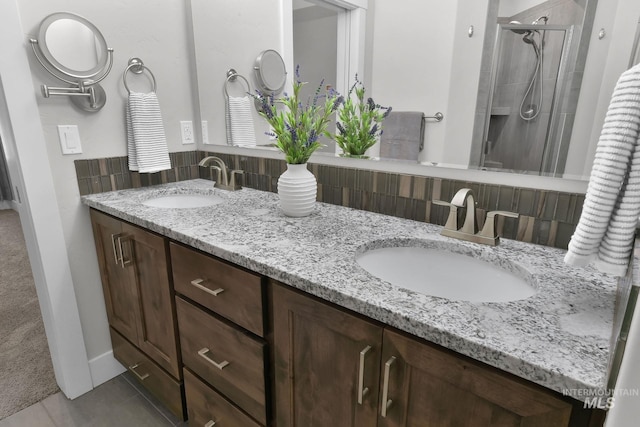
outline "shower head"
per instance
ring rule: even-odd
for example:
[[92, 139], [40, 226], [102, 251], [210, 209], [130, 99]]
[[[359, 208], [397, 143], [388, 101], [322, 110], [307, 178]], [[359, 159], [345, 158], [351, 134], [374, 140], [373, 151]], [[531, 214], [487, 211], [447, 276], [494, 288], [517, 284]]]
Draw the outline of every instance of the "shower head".
[[[514, 29], [516, 28], [510, 30], [513, 32], [519, 34], [527, 34], [531, 32], [529, 30], [519, 29]], [[514, 25], [522, 25], [522, 23], [518, 21], [510, 21], [509, 24]]]
[[527, 31], [527, 32], [523, 37], [523, 41], [527, 44], [534, 44], [535, 46], [535, 41], [533, 37], [533, 32], [529, 31]]

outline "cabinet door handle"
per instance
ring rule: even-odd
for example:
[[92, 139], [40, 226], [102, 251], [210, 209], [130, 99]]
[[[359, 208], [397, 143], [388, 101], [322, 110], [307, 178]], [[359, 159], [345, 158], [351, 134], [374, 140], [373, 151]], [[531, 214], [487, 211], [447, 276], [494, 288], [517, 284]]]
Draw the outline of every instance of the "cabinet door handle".
[[367, 395], [369, 391], [369, 387], [364, 387], [364, 379], [365, 361], [365, 357], [367, 353], [371, 350], [371, 346], [367, 346], [367, 347], [363, 349], [360, 353], [359, 358], [359, 363], [358, 386], [358, 394], [357, 398], [358, 400], [358, 404], [362, 405], [363, 401], [363, 397]]
[[119, 258], [116, 247], [116, 238], [118, 238], [122, 235], [120, 234], [111, 234], [112, 246], [114, 256], [116, 265], [119, 265]]
[[218, 363], [213, 360], [206, 354], [210, 352], [210, 350], [206, 347], [198, 351], [198, 355], [205, 359], [208, 362], [213, 365], [217, 368], [221, 370], [225, 368], [225, 367], [229, 365], [229, 362], [225, 360], [219, 363]]
[[202, 279], [195, 279], [190, 282], [191, 284], [197, 288], [202, 290], [212, 295], [217, 297], [220, 293], [224, 292], [224, 288], [220, 288], [213, 290], [212, 290], [206, 287], [201, 284], [204, 280]]
[[216, 422], [212, 420], [209, 420], [205, 425], [204, 423], [204, 427], [212, 427], [216, 425]]
[[120, 254], [120, 264], [123, 269], [128, 265], [132, 263], [133, 259], [133, 250], [131, 246], [131, 255], [130, 259], [126, 260], [125, 260], [124, 256], [123, 245], [123, 240], [127, 242], [131, 240], [131, 238], [126, 236], [120, 235], [117, 238], [118, 246]]
[[149, 377], [149, 374], [147, 373], [143, 375], [140, 375], [135, 369], [139, 367], [139, 364], [135, 364], [131, 366], [130, 365], [129, 370], [135, 375], [142, 381]]
[[393, 402], [391, 399], [388, 399], [389, 385], [389, 379], [391, 367], [397, 358], [393, 356], [385, 363], [382, 402], [381, 415], [384, 419], [387, 415], [387, 411], [391, 406]]

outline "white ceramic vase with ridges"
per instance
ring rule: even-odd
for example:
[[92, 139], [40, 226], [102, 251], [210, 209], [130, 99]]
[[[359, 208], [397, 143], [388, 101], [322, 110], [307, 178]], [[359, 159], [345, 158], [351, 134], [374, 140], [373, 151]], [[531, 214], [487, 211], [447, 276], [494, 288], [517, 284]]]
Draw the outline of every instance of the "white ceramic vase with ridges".
[[307, 168], [307, 163], [303, 164], [287, 164], [287, 170], [279, 177], [277, 187], [280, 200], [280, 206], [284, 214], [291, 217], [302, 217], [307, 216], [312, 212], [315, 205], [317, 190], [317, 182], [315, 177]]

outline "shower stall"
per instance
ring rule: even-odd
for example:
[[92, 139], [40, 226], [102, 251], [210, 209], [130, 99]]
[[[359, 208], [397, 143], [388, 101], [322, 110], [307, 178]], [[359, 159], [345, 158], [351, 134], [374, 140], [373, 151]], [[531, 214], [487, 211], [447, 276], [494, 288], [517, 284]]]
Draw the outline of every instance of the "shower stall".
[[488, 98], [479, 166], [485, 169], [496, 169], [550, 175], [561, 172], [563, 165], [574, 115], [571, 104], [564, 99], [570, 95], [570, 73], [567, 67], [572, 43], [573, 25], [550, 25], [546, 15], [542, 15], [529, 24], [514, 21], [498, 24], [492, 67], [490, 93]]

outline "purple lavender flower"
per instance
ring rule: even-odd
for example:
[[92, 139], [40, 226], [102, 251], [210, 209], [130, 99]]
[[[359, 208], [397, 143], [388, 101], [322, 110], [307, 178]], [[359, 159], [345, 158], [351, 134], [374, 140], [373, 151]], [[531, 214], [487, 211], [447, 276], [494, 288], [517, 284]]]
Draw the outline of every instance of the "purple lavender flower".
[[370, 136], [375, 136], [376, 133], [378, 129], [378, 125], [379, 124], [375, 123], [374, 124], [370, 130], [369, 133]]
[[297, 64], [295, 69], [295, 73], [296, 81], [299, 83], [301, 83], [299, 69], [300, 71], [300, 66], [301, 65]]
[[317, 104], [317, 102], [320, 97], [320, 91], [322, 87], [324, 84], [324, 77], [316, 89], [313, 100], [313, 104], [311, 105], [316, 106]]
[[388, 106], [385, 112], [384, 111], [383, 118], [389, 117], [388, 116], [392, 110], [392, 109], [391, 105], [389, 108]]
[[367, 104], [370, 111], [372, 111], [376, 109], [376, 105], [372, 98], [370, 96], [367, 100]]
[[338, 129], [341, 135], [344, 135], [346, 132], [345, 128], [343, 126], [340, 122], [336, 122], [336, 126]]
[[336, 111], [339, 107], [341, 105], [345, 102], [344, 96], [340, 95], [339, 97], [335, 99], [331, 108], [332, 108], [332, 111]]
[[312, 129], [309, 134], [308, 141], [307, 139], [306, 145], [309, 146], [315, 142], [318, 138], [318, 136], [315, 130], [316, 129]]

